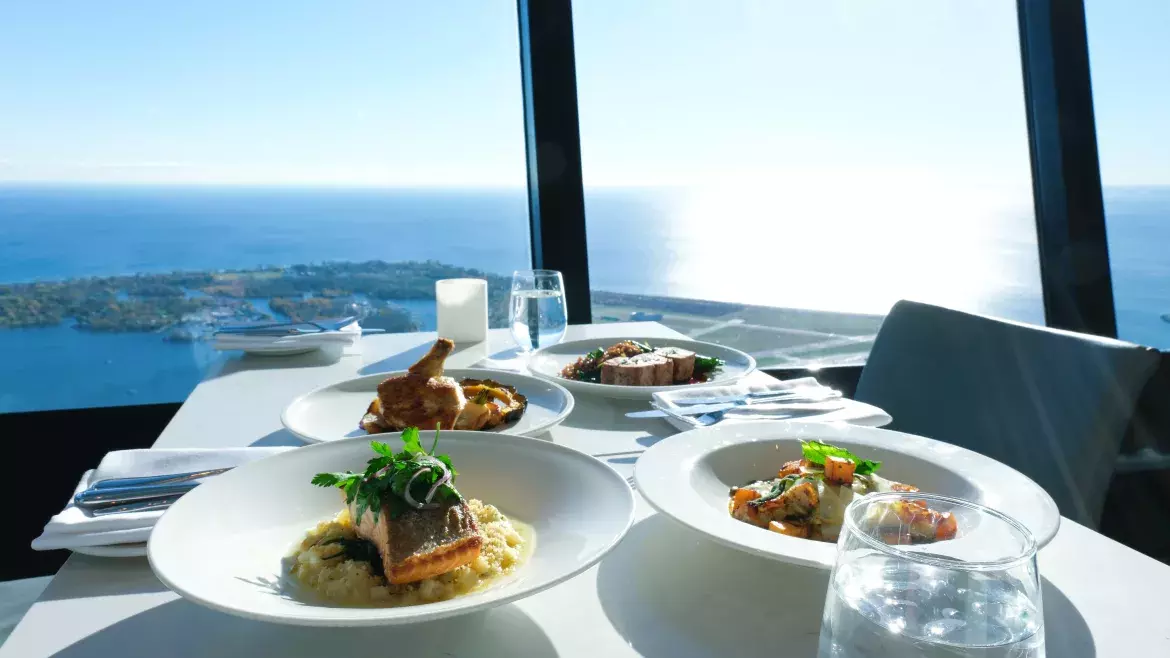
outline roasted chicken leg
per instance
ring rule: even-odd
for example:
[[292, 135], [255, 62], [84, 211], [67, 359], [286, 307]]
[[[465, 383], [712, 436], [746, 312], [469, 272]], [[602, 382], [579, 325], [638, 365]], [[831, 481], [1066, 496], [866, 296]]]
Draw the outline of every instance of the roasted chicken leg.
[[409, 427], [417, 427], [421, 429], [452, 428], [467, 402], [462, 388], [453, 378], [442, 375], [445, 360], [455, 347], [453, 341], [440, 337], [424, 357], [409, 368], [407, 374], [388, 378], [378, 386], [378, 402], [381, 424], [391, 430], [400, 430]]

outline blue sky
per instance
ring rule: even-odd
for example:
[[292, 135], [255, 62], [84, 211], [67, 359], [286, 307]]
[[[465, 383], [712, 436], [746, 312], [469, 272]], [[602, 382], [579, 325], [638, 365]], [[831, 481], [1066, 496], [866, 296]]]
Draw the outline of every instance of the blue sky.
[[[38, 2], [0, 1], [0, 180], [395, 185], [522, 186], [525, 175], [515, 8], [513, 0], [338, 0], [330, 3], [281, 0], [175, 2], [66, 0]], [[597, 185], [692, 184], [783, 176], [835, 180], [887, 178], [1028, 187], [1028, 162], [1014, 0], [831, 1], [577, 0], [575, 23], [586, 183]], [[1170, 3], [1160, 0], [1087, 0], [1103, 172], [1107, 184], [1170, 184], [1170, 41]]]

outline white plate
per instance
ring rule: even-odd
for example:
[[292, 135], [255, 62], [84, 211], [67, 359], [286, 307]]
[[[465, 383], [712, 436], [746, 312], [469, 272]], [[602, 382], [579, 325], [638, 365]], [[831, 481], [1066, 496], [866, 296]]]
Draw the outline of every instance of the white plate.
[[288, 356], [306, 354], [321, 349], [321, 345], [306, 347], [302, 346], [292, 347], [280, 347], [276, 346], [270, 347], [253, 347], [242, 349], [245, 353], [258, 356]]
[[141, 557], [146, 555], [146, 543], [142, 542], [137, 543], [119, 544], [97, 546], [77, 547], [70, 548], [71, 552], [98, 557]]
[[672, 436], [652, 446], [638, 459], [634, 473], [638, 489], [656, 509], [689, 527], [731, 547], [786, 562], [831, 568], [835, 558], [836, 544], [784, 536], [732, 519], [727, 509], [729, 487], [774, 476], [784, 462], [801, 457], [800, 440], [814, 439], [849, 449], [860, 457], [883, 461], [880, 475], [917, 486], [923, 491], [953, 496], [997, 509], [1022, 522], [1033, 534], [1040, 547], [1052, 540], [1060, 525], [1060, 514], [1053, 499], [1033, 481], [1012, 468], [970, 450], [914, 435], [860, 426], [764, 421], [711, 426]]
[[[756, 367], [755, 359], [744, 352], [722, 345], [685, 339], [654, 337], [623, 337], [619, 338], [598, 338], [566, 342], [536, 350], [528, 361], [528, 368], [534, 374], [547, 380], [556, 382], [573, 392], [616, 398], [650, 399], [653, 393], [705, 386], [723, 385], [735, 382], [754, 371]], [[710, 381], [699, 384], [689, 384], [666, 386], [622, 386], [570, 380], [559, 377], [562, 368], [595, 349], [608, 347], [623, 340], [633, 340], [649, 344], [655, 347], [677, 347], [695, 352], [702, 355], [723, 359], [726, 363]]]
[[458, 615], [507, 603], [544, 590], [589, 568], [617, 544], [632, 523], [634, 501], [631, 488], [611, 467], [581, 452], [543, 440], [502, 434], [485, 442], [480, 432], [444, 431], [437, 452], [450, 455], [459, 472], [457, 487], [464, 496], [493, 504], [510, 517], [534, 528], [535, 549], [514, 575], [483, 590], [442, 602], [394, 608], [363, 608], [320, 605], [298, 595], [296, 583], [283, 571], [282, 560], [316, 523], [333, 517], [344, 505], [339, 492], [310, 485], [311, 477], [321, 471], [361, 470], [372, 454], [366, 439], [349, 439], [308, 446], [245, 464], [204, 483], [180, 499], [158, 522], [148, 542], [148, 558], [157, 577], [174, 592], [208, 607], [247, 618], [307, 626], [369, 626], [412, 623]]
[[[282, 412], [281, 421], [286, 429], [306, 441], [313, 443], [354, 437], [371, 436], [359, 427], [359, 422], [376, 394], [377, 386], [388, 377], [403, 374], [407, 371], [371, 375], [344, 381], [320, 388], [297, 398]], [[444, 374], [458, 381], [465, 378], [492, 379], [504, 384], [513, 386], [528, 399], [528, 408], [519, 420], [481, 433], [500, 433], [535, 436], [561, 423], [571, 412], [574, 406], [573, 396], [560, 385], [515, 372], [483, 369], [445, 369]]]

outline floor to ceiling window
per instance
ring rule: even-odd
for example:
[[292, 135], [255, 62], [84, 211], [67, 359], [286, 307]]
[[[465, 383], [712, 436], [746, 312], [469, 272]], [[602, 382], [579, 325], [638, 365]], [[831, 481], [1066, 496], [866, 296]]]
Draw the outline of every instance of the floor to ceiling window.
[[744, 347], [768, 366], [804, 366], [862, 362], [884, 313], [897, 299], [908, 298], [1042, 324], [1043, 319], [1015, 3], [924, 0], [897, 3], [754, 1], [719, 3], [660, 0], [633, 3], [603, 0], [573, 4], [594, 321], [652, 317], [694, 336]]
[[511, 0], [405, 3], [352, 0], [325, 4], [276, 2], [72, 2], [4, 4], [0, 9], [0, 330], [0, 412], [182, 400], [218, 357], [207, 339], [218, 325], [238, 320], [364, 314], [366, 325], [398, 331], [434, 328], [433, 280], [472, 273], [490, 275], [495, 323], [504, 324], [510, 273], [530, 263], [516, 8]]
[[1164, 349], [1170, 349], [1170, 233], [1170, 40], [1170, 4], [1160, 0], [1136, 0], [1120, 3], [1103, 0], [1085, 0], [1095, 111], [1118, 333], [1120, 338]]

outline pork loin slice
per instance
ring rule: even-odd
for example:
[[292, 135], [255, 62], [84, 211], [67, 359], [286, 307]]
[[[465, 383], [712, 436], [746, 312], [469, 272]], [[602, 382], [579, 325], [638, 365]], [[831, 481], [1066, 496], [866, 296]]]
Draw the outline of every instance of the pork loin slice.
[[693, 377], [695, 361], [695, 353], [691, 351], [676, 347], [662, 347], [654, 350], [654, 354], [667, 358], [673, 366], [673, 383], [684, 383], [688, 381]]
[[480, 552], [483, 540], [475, 518], [465, 501], [442, 503], [436, 509], [408, 510], [395, 519], [391, 519], [388, 506], [383, 505], [375, 523], [372, 511], [368, 510], [358, 521], [356, 504], [349, 504], [349, 510], [358, 536], [373, 542], [381, 556], [387, 580], [392, 584], [405, 584], [441, 575], [475, 560]]
[[672, 383], [673, 367], [666, 358], [652, 354], [641, 354], [631, 357], [616, 357], [603, 362], [601, 369], [601, 383], [629, 386], [644, 386], [667, 385]]

